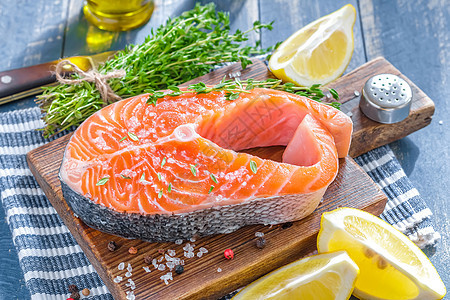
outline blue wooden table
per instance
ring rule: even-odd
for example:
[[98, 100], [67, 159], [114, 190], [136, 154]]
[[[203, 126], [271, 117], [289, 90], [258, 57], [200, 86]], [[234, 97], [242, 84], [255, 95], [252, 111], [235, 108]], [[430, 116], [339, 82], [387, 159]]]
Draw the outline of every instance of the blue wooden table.
[[[384, 56], [424, 91], [436, 103], [436, 111], [431, 125], [391, 145], [406, 173], [420, 192], [434, 214], [433, 223], [443, 237], [436, 247], [425, 250], [440, 274], [446, 286], [450, 288], [450, 212], [448, 188], [450, 184], [450, 112], [448, 99], [450, 92], [450, 22], [450, 2], [446, 0], [393, 1], [361, 0], [357, 1], [325, 0], [318, 1], [266, 0], [228, 0], [216, 2], [218, 9], [230, 12], [232, 29], [247, 28], [256, 20], [264, 22], [275, 21], [273, 31], [251, 36], [251, 43], [260, 38], [263, 48], [285, 39], [304, 25], [349, 3], [353, 4], [357, 11], [357, 19], [354, 30], [355, 36], [355, 50], [347, 72], [378, 56]], [[185, 0], [157, 0], [154, 13], [149, 23], [138, 29], [124, 33], [103, 32], [92, 27], [85, 20], [81, 10], [82, 0], [58, 0], [38, 1], [24, 0], [10, 1], [2, 0], [0, 4], [0, 71], [46, 62], [65, 56], [93, 53], [113, 49], [120, 49], [130, 43], [140, 43], [150, 33], [150, 29], [162, 24], [165, 20], [193, 7], [195, 1]], [[26, 299], [30, 298], [6, 221], [3, 209], [0, 210], [0, 299]], [[0, 111], [9, 111], [34, 106], [33, 98], [29, 98], [1, 106]]]

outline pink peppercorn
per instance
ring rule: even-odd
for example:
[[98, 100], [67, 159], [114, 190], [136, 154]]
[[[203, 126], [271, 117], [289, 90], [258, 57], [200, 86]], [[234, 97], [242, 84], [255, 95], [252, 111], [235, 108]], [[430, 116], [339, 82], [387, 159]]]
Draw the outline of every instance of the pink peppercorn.
[[224, 255], [226, 259], [232, 259], [234, 258], [234, 254], [233, 250], [229, 249], [227, 249], [224, 251]]

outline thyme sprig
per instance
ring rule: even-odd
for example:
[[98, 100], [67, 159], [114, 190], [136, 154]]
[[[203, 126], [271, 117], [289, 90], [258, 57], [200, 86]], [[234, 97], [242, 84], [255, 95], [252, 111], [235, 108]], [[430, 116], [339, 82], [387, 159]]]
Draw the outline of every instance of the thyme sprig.
[[[241, 93], [249, 93], [249, 90], [256, 88], [266, 88], [279, 90], [299, 95], [308, 97], [315, 101], [322, 102], [322, 100], [325, 96], [326, 91], [324, 92], [318, 83], [309, 87], [296, 86], [291, 82], [284, 83], [280, 80], [271, 78], [263, 81], [258, 81], [253, 79], [249, 79], [242, 81], [236, 78], [227, 81], [225, 76], [219, 84], [209, 86], [202, 82], [195, 83], [188, 86], [187, 89], [181, 89], [175, 86], [169, 86], [168, 88], [171, 92], [149, 90], [150, 95], [147, 101], [148, 104], [156, 104], [159, 99], [168, 96], [179, 96], [183, 94], [194, 92], [198, 94], [202, 94], [217, 91], [225, 91], [225, 99], [232, 101], [237, 99]], [[335, 100], [339, 100], [339, 96], [336, 90], [327, 88], [328, 91]], [[340, 110], [340, 103], [335, 101], [327, 104]]]

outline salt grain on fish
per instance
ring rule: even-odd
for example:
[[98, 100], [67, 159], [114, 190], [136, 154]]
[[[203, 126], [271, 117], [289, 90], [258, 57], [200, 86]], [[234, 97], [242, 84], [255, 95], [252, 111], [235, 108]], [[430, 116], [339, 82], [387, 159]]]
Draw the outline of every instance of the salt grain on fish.
[[184, 242], [183, 241], [182, 239], [177, 239], [175, 242], [175, 244], [180, 245]]
[[199, 251], [203, 253], [208, 253], [208, 250], [206, 248], [202, 247], [201, 248], [200, 246]]
[[126, 272], [125, 275], [127, 277], [131, 277], [132, 275], [132, 273], [130, 272]]
[[123, 277], [119, 276], [117, 276], [112, 280], [116, 283], [120, 283], [123, 279]]

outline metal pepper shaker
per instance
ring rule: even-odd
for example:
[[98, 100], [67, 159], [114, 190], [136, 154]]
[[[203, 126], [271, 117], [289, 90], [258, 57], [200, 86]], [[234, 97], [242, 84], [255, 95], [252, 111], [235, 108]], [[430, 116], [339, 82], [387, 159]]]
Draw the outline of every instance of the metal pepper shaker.
[[364, 85], [359, 106], [362, 112], [369, 118], [380, 123], [387, 124], [397, 123], [405, 119], [409, 115], [412, 99], [412, 91], [410, 86], [404, 79], [392, 74], [379, 74], [370, 78]]

